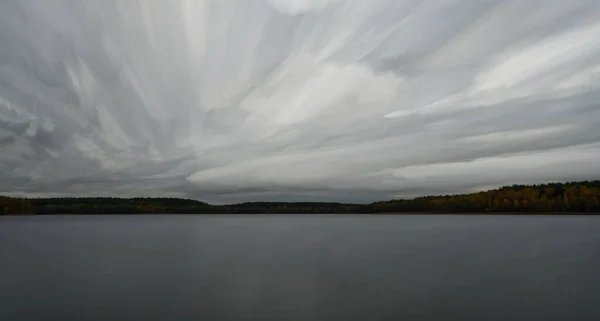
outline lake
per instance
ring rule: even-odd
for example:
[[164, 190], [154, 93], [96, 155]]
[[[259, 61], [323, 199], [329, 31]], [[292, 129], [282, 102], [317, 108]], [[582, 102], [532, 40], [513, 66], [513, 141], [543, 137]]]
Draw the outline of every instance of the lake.
[[600, 320], [600, 217], [596, 216], [368, 215], [206, 215], [200, 216], [159, 215], [155, 216], [72, 216], [0, 217], [0, 320], [13, 320], [334, 320]]

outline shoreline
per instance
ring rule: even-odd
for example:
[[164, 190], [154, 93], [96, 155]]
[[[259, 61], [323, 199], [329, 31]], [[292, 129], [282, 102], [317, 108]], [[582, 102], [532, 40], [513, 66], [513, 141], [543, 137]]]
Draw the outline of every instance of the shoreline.
[[305, 215], [309, 216], [318, 215], [335, 215], [339, 216], [348, 215], [362, 215], [366, 216], [373, 215], [464, 215], [492, 216], [496, 215], [529, 216], [572, 216], [576, 215], [581, 216], [591, 216], [600, 215], [600, 212], [385, 212], [363, 213], [302, 213], [298, 212], [278, 213], [155, 213], [150, 212], [146, 213], [37, 213], [8, 213], [0, 214], [0, 217], [4, 216], [8, 217], [25, 216], [42, 216], [46, 217], [51, 216], [138, 216], [142, 215], [147, 216], [153, 216], [162, 215], [167, 216], [171, 215], [178, 216], [190, 216], [213, 215], [226, 216], [249, 215]]
[[380, 213], [370, 213], [373, 214], [398, 215], [406, 214], [413, 215], [600, 215], [600, 212], [384, 212]]

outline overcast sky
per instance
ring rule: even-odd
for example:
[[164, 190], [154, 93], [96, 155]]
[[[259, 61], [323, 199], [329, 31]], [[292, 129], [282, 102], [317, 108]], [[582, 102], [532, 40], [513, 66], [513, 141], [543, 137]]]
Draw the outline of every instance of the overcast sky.
[[600, 1], [392, 0], [23, 0], [0, 0], [0, 194], [31, 196], [169, 196], [194, 198], [218, 204], [254, 200], [325, 200], [363, 202], [430, 194], [467, 192], [512, 184], [600, 178]]

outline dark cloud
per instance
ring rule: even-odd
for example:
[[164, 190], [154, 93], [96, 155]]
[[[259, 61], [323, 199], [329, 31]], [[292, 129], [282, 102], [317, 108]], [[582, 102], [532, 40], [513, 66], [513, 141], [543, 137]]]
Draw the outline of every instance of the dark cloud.
[[222, 1], [213, 0], [81, 1], [0, 1], [0, 193], [35, 196], [182, 196], [220, 203], [256, 200], [324, 200], [359, 202], [436, 193], [464, 192], [506, 184], [600, 178], [600, 80], [600, 5], [595, 1], [512, 1], [278, 0]]

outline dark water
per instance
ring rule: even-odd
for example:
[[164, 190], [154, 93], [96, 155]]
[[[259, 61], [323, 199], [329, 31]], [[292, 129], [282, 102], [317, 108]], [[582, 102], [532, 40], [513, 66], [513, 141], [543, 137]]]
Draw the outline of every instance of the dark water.
[[384, 320], [600, 320], [600, 217], [497, 216], [196, 216], [0, 217], [0, 320]]

